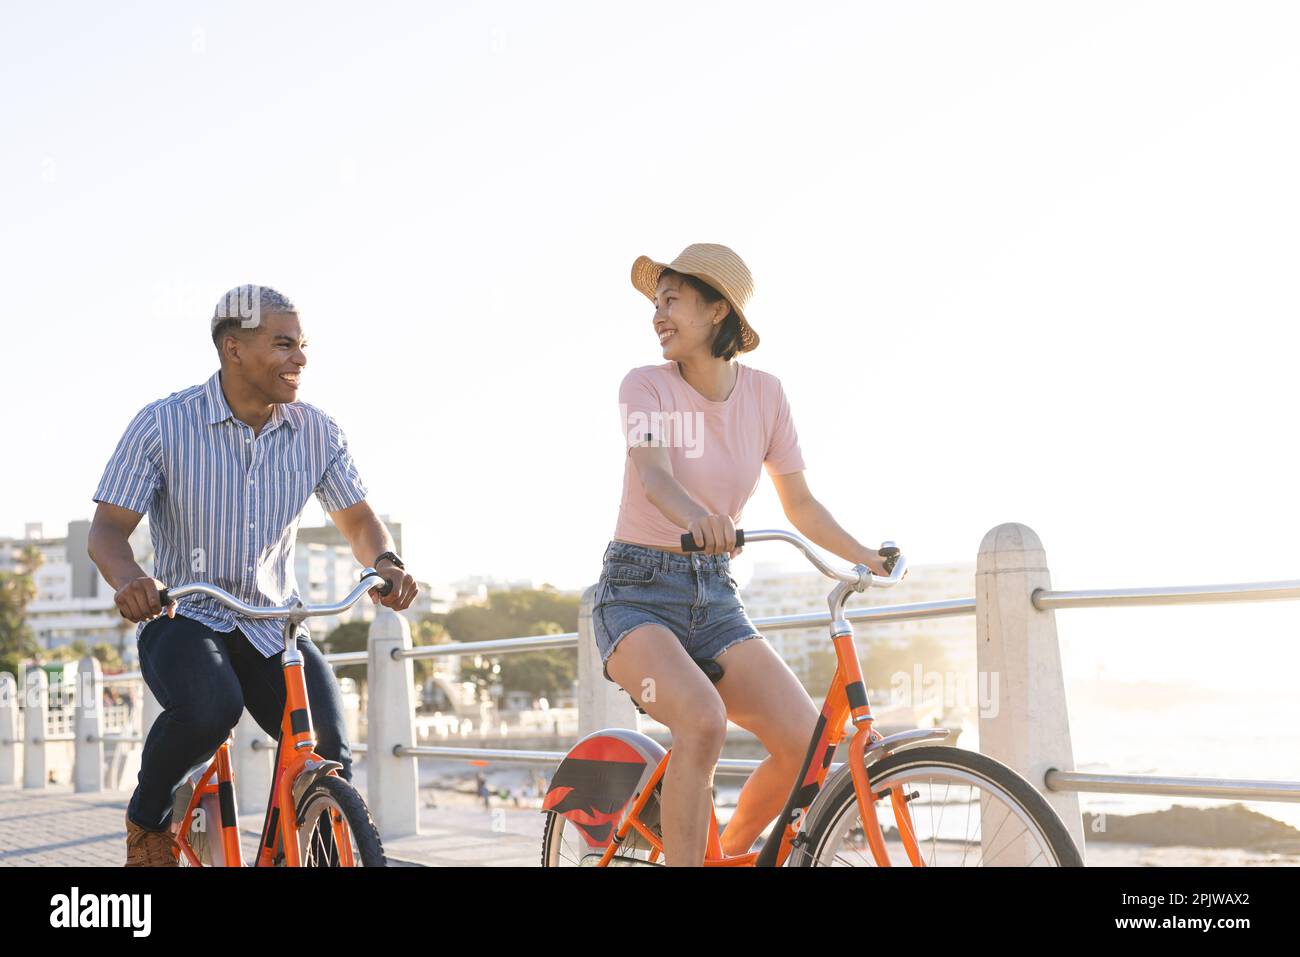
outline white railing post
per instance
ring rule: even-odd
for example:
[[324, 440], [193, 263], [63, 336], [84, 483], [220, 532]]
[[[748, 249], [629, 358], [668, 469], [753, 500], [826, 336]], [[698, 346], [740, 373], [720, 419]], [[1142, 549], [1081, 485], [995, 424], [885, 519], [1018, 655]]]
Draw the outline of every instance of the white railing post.
[[48, 719], [49, 680], [46, 671], [38, 666], [28, 666], [24, 682], [24, 752], [23, 787], [30, 789], [40, 789], [46, 786], [46, 738]]
[[74, 787], [77, 792], [97, 792], [103, 789], [104, 769], [104, 745], [102, 736], [104, 727], [102, 666], [92, 655], [81, 659], [78, 664], [74, 719]]
[[414, 717], [415, 695], [412, 660], [408, 658], [393, 659], [393, 650], [409, 650], [412, 646], [409, 626], [404, 618], [389, 609], [380, 607], [369, 629], [366, 776], [368, 806], [383, 839], [418, 834], [418, 764], [415, 758], [395, 756], [394, 747], [415, 745]]
[[600, 653], [593, 636], [592, 617], [596, 585], [585, 589], [581, 600], [578, 623], [578, 703], [579, 737], [604, 728], [622, 728], [639, 730], [639, 715], [629, 695], [616, 683], [605, 678]]
[[[1058, 637], [1054, 612], [1035, 609], [1030, 598], [1036, 588], [1051, 589], [1050, 576], [1043, 547], [1034, 530], [1017, 523], [1005, 523], [990, 530], [981, 543], [976, 570], [976, 617], [978, 686], [993, 689], [992, 702], [981, 702], [979, 728], [980, 751], [1018, 771], [1049, 801], [1064, 822], [1081, 855], [1084, 851], [1083, 827], [1077, 793], [1049, 791], [1043, 780], [1048, 769], [1075, 771]], [[1027, 843], [1021, 848], [1028, 857]]]
[[271, 787], [275, 752], [271, 749], [254, 748], [254, 742], [265, 740], [267, 734], [245, 708], [233, 732], [233, 768], [236, 785], [236, 805], [240, 813], [254, 814], [264, 812]]
[[12, 674], [4, 672], [0, 674], [0, 785], [13, 785], [17, 783], [17, 758], [20, 741], [18, 731], [18, 698], [16, 682]]

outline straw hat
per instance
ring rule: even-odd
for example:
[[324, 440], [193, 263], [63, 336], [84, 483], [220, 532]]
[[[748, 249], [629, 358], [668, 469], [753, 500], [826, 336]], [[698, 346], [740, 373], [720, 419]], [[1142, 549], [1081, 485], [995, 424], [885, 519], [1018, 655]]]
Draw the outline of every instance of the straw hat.
[[748, 268], [740, 257], [728, 247], [718, 244], [702, 243], [689, 245], [672, 263], [659, 263], [646, 256], [639, 256], [632, 266], [631, 279], [633, 286], [653, 302], [660, 277], [665, 268], [698, 278], [722, 293], [738, 317], [741, 328], [741, 345], [738, 352], [752, 351], [759, 343], [759, 337], [745, 318], [744, 311], [753, 293], [753, 280]]

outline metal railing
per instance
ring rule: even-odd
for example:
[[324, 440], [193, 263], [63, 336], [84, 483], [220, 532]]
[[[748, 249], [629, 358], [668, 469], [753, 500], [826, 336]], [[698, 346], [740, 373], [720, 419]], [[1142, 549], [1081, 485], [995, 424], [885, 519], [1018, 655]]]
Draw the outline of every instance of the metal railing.
[[[1044, 784], [1050, 791], [1113, 793], [1193, 797], [1226, 800], [1246, 800], [1300, 803], [1300, 782], [1266, 781], [1150, 775], [1089, 773], [1051, 769], [1044, 775]], [[1033, 607], [1041, 611], [1083, 608], [1221, 604], [1300, 599], [1300, 581], [1270, 582], [1118, 589], [1066, 590], [1034, 589], [1030, 596]]]
[[[977, 664], [981, 672], [1004, 673], [997, 714], [980, 716], [981, 750], [1016, 769], [1043, 790], [1082, 849], [1083, 839], [1078, 793], [1140, 794], [1230, 800], [1300, 802], [1300, 782], [1075, 772], [1054, 614], [1058, 609], [1300, 600], [1300, 581], [1079, 591], [1051, 589], [1046, 559], [1033, 531], [1021, 525], [1004, 525], [989, 531], [976, 568], [976, 597], [850, 609], [844, 615], [850, 622], [870, 624], [969, 616], [976, 618]], [[368, 742], [351, 745], [354, 754], [367, 754], [371, 805], [382, 832], [396, 835], [418, 831], [418, 758], [551, 765], [563, 760], [565, 752], [417, 744], [410, 663], [447, 656], [501, 655], [546, 649], [578, 649], [579, 687], [606, 696], [597, 707], [580, 706], [579, 719], [600, 728], [613, 707], [631, 709], [630, 699], [602, 677], [589, 633], [592, 590], [587, 589], [578, 632], [412, 647], [406, 622], [383, 609], [370, 626], [370, 650], [325, 655], [331, 666], [368, 665], [369, 699]], [[257, 729], [245, 734], [236, 755], [237, 782], [245, 777], [240, 762], [268, 762], [276, 744]], [[763, 632], [821, 627], [831, 623], [828, 611], [754, 619]], [[8, 719], [0, 706], [0, 784], [13, 782], [16, 711]], [[84, 745], [101, 749], [105, 742], [140, 743], [143, 734], [107, 735], [93, 723], [90, 732], [78, 735], [78, 762]], [[720, 774], [749, 775], [761, 762], [726, 758], [717, 765]], [[103, 685], [142, 681], [138, 672], [101, 678]], [[159, 710], [145, 689], [144, 730]], [[44, 785], [43, 758], [40, 773], [23, 774], [28, 786]], [[1049, 731], [1028, 737], [1015, 731], [1032, 723]], [[29, 760], [43, 748], [26, 748]], [[249, 791], [253, 802], [265, 796]]]
[[[415, 647], [393, 653], [395, 659], [426, 659], [441, 656], [504, 654], [548, 648], [577, 648], [581, 639], [579, 631], [555, 635], [537, 636]], [[565, 757], [567, 752], [454, 746], [399, 745], [392, 752], [399, 757], [476, 761], [528, 765], [556, 765]], [[848, 609], [844, 617], [854, 623], [877, 623], [922, 620], [975, 614], [975, 599], [954, 599], [939, 601]], [[829, 625], [832, 619], [829, 612], [810, 613], [754, 618], [753, 623], [762, 631], [796, 630]], [[716, 772], [722, 776], [747, 777], [762, 763], [758, 760], [742, 759], [720, 759]], [[356, 664], [366, 657], [364, 653], [341, 653], [324, 657], [333, 665]]]

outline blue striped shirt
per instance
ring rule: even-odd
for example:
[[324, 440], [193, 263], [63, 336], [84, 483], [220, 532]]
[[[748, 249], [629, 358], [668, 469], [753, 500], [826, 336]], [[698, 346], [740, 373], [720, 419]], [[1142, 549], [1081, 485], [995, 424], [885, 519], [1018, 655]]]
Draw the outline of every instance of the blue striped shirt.
[[[148, 515], [155, 556], [154, 576], [171, 587], [202, 580], [217, 585], [250, 605], [271, 606], [297, 601], [298, 594], [292, 559], [298, 522], [310, 495], [314, 494], [328, 513], [362, 502], [367, 493], [335, 419], [305, 402], [272, 405], [272, 415], [259, 434], [234, 416], [225, 398], [218, 371], [207, 381], [147, 405], [132, 420], [110, 460], [93, 499]], [[284, 619], [249, 620], [204, 595], [181, 599], [177, 612], [223, 633], [239, 629], [267, 657], [282, 651]]]

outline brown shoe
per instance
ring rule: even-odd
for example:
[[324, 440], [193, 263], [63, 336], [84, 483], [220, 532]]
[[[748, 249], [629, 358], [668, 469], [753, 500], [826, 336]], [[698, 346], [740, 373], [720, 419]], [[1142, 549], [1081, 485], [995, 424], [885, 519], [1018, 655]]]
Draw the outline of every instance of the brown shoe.
[[179, 847], [170, 830], [156, 831], [144, 828], [131, 821], [128, 813], [126, 817], [127, 839], [127, 860], [125, 866], [170, 867], [178, 867]]

